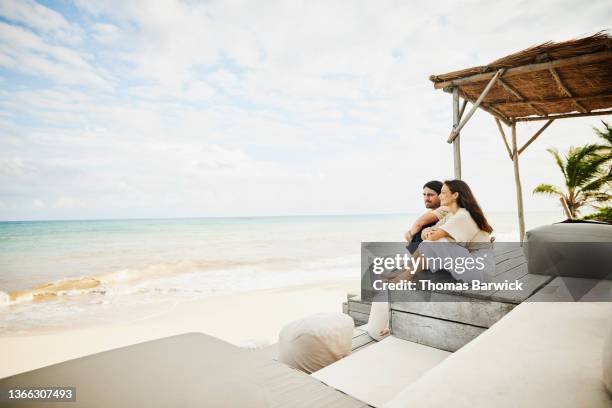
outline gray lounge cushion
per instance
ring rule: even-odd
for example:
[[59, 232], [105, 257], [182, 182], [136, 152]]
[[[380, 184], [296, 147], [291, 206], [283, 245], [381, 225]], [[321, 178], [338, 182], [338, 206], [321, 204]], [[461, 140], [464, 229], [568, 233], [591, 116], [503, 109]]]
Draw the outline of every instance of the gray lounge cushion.
[[527, 231], [526, 236], [526, 241], [523, 247], [528, 266], [529, 273], [586, 278], [605, 279], [611, 279], [612, 275], [606, 265], [612, 264], [612, 225], [597, 223], [558, 223], [543, 226]]
[[[68, 407], [131, 407], [293, 407], [327, 406], [332, 407], [366, 407], [362, 403], [332, 388], [301, 372], [292, 369], [278, 362], [264, 358], [249, 350], [240, 348], [213, 337], [198, 333], [190, 333], [142, 343], [84, 357], [13, 376], [0, 380], [0, 388], [35, 386], [76, 386], [76, 402], [64, 403]], [[12, 404], [1, 405], [20, 407], [60, 406], [56, 403], [40, 403], [19, 402]]]
[[577, 222], [565, 223], [566, 222], [540, 226], [526, 232], [527, 241], [566, 242], [608, 242], [612, 243], [612, 225], [602, 223], [584, 222]]

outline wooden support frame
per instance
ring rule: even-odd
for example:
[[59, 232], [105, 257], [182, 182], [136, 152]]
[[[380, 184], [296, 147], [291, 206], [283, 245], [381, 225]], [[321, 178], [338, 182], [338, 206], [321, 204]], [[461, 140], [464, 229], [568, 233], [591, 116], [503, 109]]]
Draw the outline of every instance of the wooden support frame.
[[514, 106], [518, 106], [534, 104], [534, 105], [551, 103], [570, 102], [588, 100], [604, 98], [612, 98], [612, 93], [604, 94], [588, 96], [568, 97], [554, 98], [550, 98], [538, 100], [531, 100], [517, 101], [505, 102], [507, 101], [499, 102], [493, 102], [488, 104], [488, 106], [495, 107], [499, 106], [502, 107], [508, 106], [509, 107]]
[[495, 118], [496, 123], [500, 133], [506, 149], [509, 156], [510, 160], [513, 160], [513, 154], [507, 141], [507, 139], [504, 131], [501, 124], [500, 120], [497, 118]]
[[525, 228], [524, 211], [523, 200], [522, 187], [520, 178], [519, 163], [519, 154], [517, 146], [516, 123], [517, 122], [513, 122], [511, 127], [512, 133], [512, 154], [516, 188], [517, 204], [517, 208], [519, 223], [520, 242], [522, 243], [524, 239], [525, 233]]
[[464, 113], [466, 106], [468, 102], [468, 100], [464, 98], [461, 108], [459, 112], [458, 118], [460, 121]]
[[502, 86], [505, 89], [521, 101], [526, 102], [530, 107], [539, 114], [542, 115], [547, 115], [546, 111], [545, 113], [541, 108], [539, 108], [535, 105], [529, 102], [527, 102], [526, 98], [517, 90], [507, 83], [500, 78], [498, 81]]
[[[497, 118], [502, 122], [508, 126], [510, 126], [512, 121], [508, 118], [501, 112], [490, 104], [481, 103], [480, 108], [482, 109], [496, 118]], [[466, 94], [459, 89], [459, 93], [462, 98], [474, 104], [475, 102], [474, 98], [469, 98]]]
[[[508, 69], [503, 76], [506, 78], [527, 73], [550, 69], [551, 68], [559, 68], [572, 65], [596, 62], [612, 58], [612, 50], [605, 51], [552, 61], [548, 62], [532, 64]], [[437, 89], [448, 87], [460, 86], [485, 81], [490, 79], [497, 73], [493, 72], [486, 72], [488, 73], [477, 74], [467, 77], [447, 81], [437, 82], [434, 83], [434, 88]]]
[[[522, 186], [520, 175], [519, 156], [524, 151], [555, 121], [557, 117], [567, 115], [558, 115], [555, 117], [536, 118], [538, 119], [547, 119], [547, 121], [522, 147], [518, 148], [517, 131], [517, 121], [513, 120], [510, 124], [511, 132], [511, 141], [512, 145], [510, 146], [503, 128], [501, 119], [494, 115], [494, 118], [509, 157], [512, 161], [514, 170], [518, 217], [520, 240], [522, 246], [525, 235], [525, 222]], [[459, 105], [459, 100], [460, 90], [457, 88], [453, 88], [453, 131], [456, 132], [457, 126], [465, 109], [467, 98], [464, 98], [464, 102], [460, 110]], [[461, 178], [461, 166], [459, 144], [459, 132], [454, 139], [453, 143], [455, 171], [455, 178]], [[585, 114], [571, 114], [574, 116], [585, 116]], [[465, 124], [465, 120], [460, 122]], [[469, 119], [469, 115], [465, 119]]]
[[516, 122], [511, 123], [511, 137], [512, 147], [509, 146], [506, 136], [500, 121], [496, 118], [495, 118], [497, 126], [509, 156], [513, 163], [517, 202], [517, 209], [519, 225], [520, 241], [522, 245], [525, 235], [525, 225], [524, 210], [522, 186], [520, 175], [519, 160], [519, 155], [544, 132], [547, 128], [555, 120], [550, 120], [544, 125], [519, 149], [517, 142], [517, 137]]
[[[452, 143], [459, 134], [461, 130], [473, 115], [493, 86], [504, 72], [504, 69], [499, 69], [491, 79], [478, 98], [470, 110], [457, 126], [453, 128], [450, 134], [448, 139], [448, 143]], [[453, 95], [455, 95], [455, 90], [453, 90]], [[457, 99], [458, 97], [458, 89], [457, 92]]]
[[516, 122], [522, 122], [537, 121], [555, 119], [559, 119], [581, 117], [593, 116], [608, 115], [612, 115], [612, 110], [606, 110], [604, 111], [597, 111], [593, 112], [593, 111], [586, 113], [574, 113], [555, 115], [550, 115], [543, 117], [534, 117], [536, 116], [514, 118]]
[[512, 125], [511, 124], [511, 120], [504, 115], [501, 111], [494, 107], [490, 105], [486, 104], [481, 104], [481, 108], [492, 115], [500, 120], [508, 126]]
[[554, 119], [551, 119], [545, 123], [525, 144], [519, 149], [518, 153], [519, 155], [534, 141], [540, 136], [540, 134], [544, 132], [548, 126], [554, 122]]
[[[574, 96], [573, 95], [565, 85], [562, 81], [560, 77], [555, 68], [550, 68], [549, 71], [557, 84], [561, 91], [566, 94], [566, 96], [571, 98]], [[573, 102], [580, 112], [585, 113], [589, 112], [588, 111], [579, 101], [573, 101]]]
[[[525, 238], [525, 218], [522, 185], [520, 174], [520, 155], [557, 119], [593, 116], [612, 115], [612, 108], [605, 104], [606, 108], [595, 111], [590, 110], [588, 101], [595, 99], [607, 102], [612, 98], [612, 93], [601, 93], [597, 95], [575, 95], [563, 81], [563, 71], [557, 71], [565, 67], [578, 67], [584, 64], [597, 64], [601, 65], [612, 64], [612, 49], [605, 47], [603, 51], [593, 52], [589, 54], [507, 68], [485, 66], [444, 75], [455, 78], [446, 80], [436, 76], [429, 77], [434, 83], [434, 89], [442, 89], [446, 92], [453, 91], [453, 128], [447, 140], [448, 143], [453, 143], [456, 177], [460, 178], [460, 167], [459, 136], [463, 128], [479, 107], [494, 117], [506, 151], [513, 164], [515, 182], [519, 231], [521, 245]], [[531, 93], [523, 90], [507, 78], [543, 71], [549, 71], [542, 74], [544, 79], [549, 75], [546, 83], [557, 87], [559, 92], [548, 98], [542, 94], [538, 99], [526, 95]], [[518, 146], [517, 129], [518, 122], [546, 121], [522, 146]], [[486, 96], [496, 83], [508, 96], [485, 103]], [[473, 85], [477, 89], [482, 89], [481, 94], [467, 97], [464, 85]], [[505, 108], [519, 107], [522, 114], [518, 117], [504, 113]], [[511, 141], [506, 136], [502, 122], [511, 128]], [[474, 105], [466, 113], [465, 108], [468, 101]], [[459, 97], [464, 97], [463, 105], [459, 108]], [[568, 214], [568, 209], [564, 207], [564, 211]]]
[[[457, 133], [457, 137], [453, 141], [453, 153], [454, 171], [454, 175], [455, 179], [461, 179], [461, 163], [460, 144], [460, 140], [459, 133]], [[463, 111], [465, 108], [466, 104], [465, 102], [462, 109], [459, 108], [459, 92], [458, 88], [453, 88], [453, 100], [452, 104], [453, 110], [453, 131], [456, 129], [460, 122], [461, 116], [463, 115]]]

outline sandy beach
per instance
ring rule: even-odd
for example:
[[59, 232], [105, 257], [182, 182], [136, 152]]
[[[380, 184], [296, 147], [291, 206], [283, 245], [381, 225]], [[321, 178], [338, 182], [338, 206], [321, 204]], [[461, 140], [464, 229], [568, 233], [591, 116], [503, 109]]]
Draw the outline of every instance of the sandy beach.
[[282, 326], [295, 319], [318, 312], [339, 312], [348, 292], [357, 293], [360, 284], [353, 280], [343, 280], [310, 284], [215, 297], [193, 301], [180, 302], [167, 309], [145, 317], [120, 323], [34, 335], [7, 337], [0, 338], [0, 378], [87, 355], [145, 341], [187, 332], [204, 332], [240, 346], [274, 343]]

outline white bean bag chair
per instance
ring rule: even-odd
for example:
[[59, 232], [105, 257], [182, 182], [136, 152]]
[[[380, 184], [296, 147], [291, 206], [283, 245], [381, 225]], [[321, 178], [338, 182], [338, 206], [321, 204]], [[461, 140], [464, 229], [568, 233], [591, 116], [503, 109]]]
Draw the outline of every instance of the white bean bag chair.
[[291, 323], [283, 327], [279, 335], [279, 361], [307, 373], [312, 373], [346, 356], [351, 353], [352, 337], [354, 326], [353, 320], [348, 315], [341, 313], [322, 313], [309, 316]]

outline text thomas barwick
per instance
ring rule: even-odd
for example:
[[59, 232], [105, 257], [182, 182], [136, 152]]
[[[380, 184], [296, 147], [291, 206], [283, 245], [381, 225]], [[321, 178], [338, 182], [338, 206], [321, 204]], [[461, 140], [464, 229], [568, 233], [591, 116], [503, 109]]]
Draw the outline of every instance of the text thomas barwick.
[[458, 291], [465, 290], [508, 290], [519, 291], [523, 289], [524, 282], [512, 281], [506, 280], [502, 282], [483, 282], [476, 280], [469, 282], [433, 282], [429, 280], [421, 280], [417, 282], [403, 280], [396, 282], [386, 282], [382, 280], [373, 280], [373, 290], [426, 290], [430, 291], [435, 290]]

